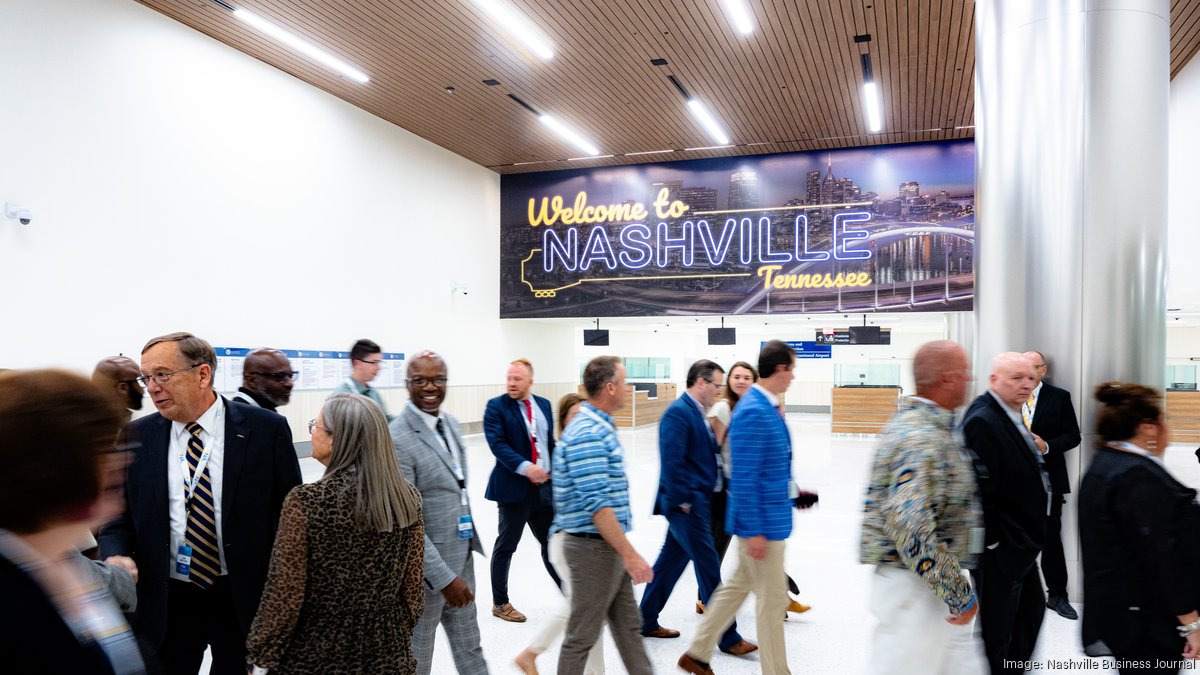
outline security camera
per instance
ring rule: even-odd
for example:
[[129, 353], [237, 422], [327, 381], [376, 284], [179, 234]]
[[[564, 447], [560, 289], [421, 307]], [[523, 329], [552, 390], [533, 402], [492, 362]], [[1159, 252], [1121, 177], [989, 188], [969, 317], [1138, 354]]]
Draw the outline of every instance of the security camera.
[[30, 210], [13, 203], [5, 203], [5, 217], [18, 220], [23, 225], [28, 225], [32, 222], [33, 216]]
[[451, 291], [452, 295], [456, 295], [467, 296], [469, 293], [469, 288], [465, 285], [460, 284], [452, 281], [452, 286]]

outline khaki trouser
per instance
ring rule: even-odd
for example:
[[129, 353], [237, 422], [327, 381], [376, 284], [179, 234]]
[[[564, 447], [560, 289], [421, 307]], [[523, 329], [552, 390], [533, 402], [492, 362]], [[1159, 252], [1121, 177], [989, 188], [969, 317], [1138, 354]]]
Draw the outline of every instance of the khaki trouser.
[[760, 651], [760, 664], [763, 675], [791, 675], [787, 663], [783, 624], [789, 599], [782, 589], [788, 588], [784, 569], [785, 541], [768, 541], [764, 560], [754, 560], [748, 554], [748, 542], [740, 537], [737, 542], [738, 550], [738, 566], [734, 575], [717, 589], [710, 599], [694, 641], [687, 652], [692, 658], [706, 662], [711, 662], [713, 652], [721, 635], [732, 622], [748, 594], [752, 592], [756, 595], [756, 622]]

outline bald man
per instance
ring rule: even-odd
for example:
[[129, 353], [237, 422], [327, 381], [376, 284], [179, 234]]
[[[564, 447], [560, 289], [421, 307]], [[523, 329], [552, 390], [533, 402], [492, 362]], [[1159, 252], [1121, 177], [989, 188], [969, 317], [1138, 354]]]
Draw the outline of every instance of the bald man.
[[979, 620], [991, 673], [1020, 673], [1025, 670], [1018, 663], [1031, 659], [1045, 611], [1045, 600], [1036, 561], [1045, 544], [1047, 520], [1051, 509], [1052, 492], [1041, 448], [1022, 420], [1021, 409], [1037, 383], [1032, 363], [1022, 354], [1006, 351], [993, 359], [989, 380], [989, 390], [977, 398], [968, 409], [961, 426], [965, 442], [979, 460], [979, 486], [985, 521], [985, 547], [977, 569], [973, 571], [980, 602]]
[[917, 395], [903, 399], [880, 438], [866, 494], [860, 562], [875, 566], [869, 606], [878, 619], [871, 644], [869, 664], [883, 664], [893, 673], [919, 675], [983, 675], [987, 670], [983, 649], [970, 624], [980, 605], [964, 570], [974, 567], [982, 548], [983, 523], [973, 459], [954, 436], [954, 410], [966, 402], [971, 378], [969, 361], [962, 347], [946, 339], [924, 344], [916, 353], [913, 364]]
[[243, 368], [243, 384], [231, 399], [236, 402], [266, 409], [277, 413], [277, 408], [289, 402], [295, 379], [299, 372], [293, 370], [288, 358], [279, 349], [261, 348], [251, 352], [246, 356]]
[[141, 409], [143, 404], [144, 390], [137, 379], [141, 376], [140, 365], [129, 357], [121, 355], [104, 358], [96, 366], [92, 375], [92, 382], [105, 391], [111, 391], [116, 399], [127, 410], [125, 421], [128, 422], [133, 412]]

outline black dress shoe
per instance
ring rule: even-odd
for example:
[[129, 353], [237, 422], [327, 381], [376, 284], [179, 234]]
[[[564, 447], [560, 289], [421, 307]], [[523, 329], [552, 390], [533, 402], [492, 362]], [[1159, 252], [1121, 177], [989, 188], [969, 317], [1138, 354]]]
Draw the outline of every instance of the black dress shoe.
[[1078, 615], [1066, 598], [1057, 596], [1052, 596], [1046, 601], [1046, 606], [1065, 618], [1071, 620], [1078, 620]]

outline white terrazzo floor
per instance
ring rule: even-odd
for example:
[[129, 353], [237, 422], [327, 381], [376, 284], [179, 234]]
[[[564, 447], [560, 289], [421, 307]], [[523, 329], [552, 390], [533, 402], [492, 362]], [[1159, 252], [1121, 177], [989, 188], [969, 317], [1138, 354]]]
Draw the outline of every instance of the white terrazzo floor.
[[[882, 663], [869, 668], [865, 656], [873, 619], [866, 610], [870, 568], [857, 563], [861, 501], [875, 442], [874, 437], [831, 435], [828, 415], [788, 414], [794, 441], [794, 475], [801, 486], [819, 491], [820, 507], [797, 515], [787, 554], [787, 569], [801, 586], [801, 601], [814, 607], [809, 613], [793, 616], [785, 625], [790, 666], [798, 674], [887, 672]], [[516, 673], [511, 659], [530, 641], [540, 623], [562, 600], [541, 564], [536, 542], [528, 530], [513, 560], [509, 593], [514, 606], [530, 618], [526, 624], [512, 624], [490, 616], [491, 589], [488, 558], [477, 558], [476, 571], [483, 648], [493, 673]], [[650, 515], [658, 478], [657, 429], [654, 425], [620, 432], [626, 453], [635, 523], [629, 539], [652, 565], [667, 529], [665, 519]], [[660, 624], [681, 631], [681, 639], [647, 640], [645, 645], [657, 672], [679, 672], [674, 663], [693, 637], [699, 618], [694, 612], [696, 580], [689, 566], [661, 617]], [[1079, 624], [1047, 611], [1035, 657], [1043, 671], [1109, 673], [1102, 662], [1084, 657], [1079, 644]], [[497, 530], [497, 510], [482, 495], [494, 461], [481, 434], [468, 437], [470, 470], [469, 483], [477, 525], [489, 553]], [[1190, 486], [1200, 485], [1200, 467], [1190, 447], [1171, 446], [1166, 461], [1172, 473]], [[717, 653], [711, 665], [720, 675], [759, 673], [757, 656], [735, 657]], [[454, 673], [447, 643], [439, 631], [433, 673]], [[738, 615], [740, 632], [749, 640], [755, 641], [752, 597]], [[606, 660], [609, 673], [625, 673], [612, 639], [606, 636]], [[306, 482], [320, 478], [323, 468], [311, 458], [300, 461]], [[556, 672], [557, 644], [538, 661], [543, 673]], [[1077, 668], [1051, 667], [1070, 658], [1076, 661]], [[736, 556], [727, 556], [726, 574], [736, 562]]]

